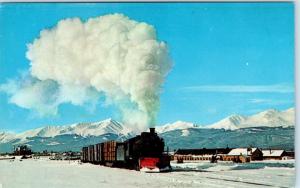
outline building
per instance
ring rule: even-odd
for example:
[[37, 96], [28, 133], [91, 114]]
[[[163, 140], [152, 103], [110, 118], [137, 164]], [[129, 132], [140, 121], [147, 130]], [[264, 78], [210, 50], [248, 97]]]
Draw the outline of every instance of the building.
[[23, 155], [21, 156], [27, 155], [31, 155], [32, 153], [31, 149], [26, 145], [21, 145], [14, 148], [14, 155]]
[[238, 163], [243, 163], [250, 162], [251, 158], [250, 160], [250, 156], [242, 155], [222, 155], [224, 156], [220, 156], [220, 160], [225, 161], [230, 161]]
[[292, 159], [296, 158], [295, 157], [295, 152], [293, 151], [285, 151], [287, 156], [287, 158]]
[[232, 149], [228, 148], [221, 148], [211, 149], [204, 148], [200, 149], [178, 149], [178, 150], [174, 152], [174, 156], [172, 158], [173, 160], [182, 162], [185, 161], [210, 161], [215, 160], [214, 156], [215, 157], [219, 155], [226, 154]]
[[290, 158], [287, 153], [287, 152], [283, 150], [269, 149], [267, 150], [262, 150], [263, 154], [263, 159], [266, 160], [285, 160]]
[[256, 160], [263, 160], [263, 155], [262, 151], [258, 148], [234, 148], [236, 149], [232, 149], [227, 155], [222, 155], [220, 159], [221, 160], [225, 161], [242, 162], [248, 162]]

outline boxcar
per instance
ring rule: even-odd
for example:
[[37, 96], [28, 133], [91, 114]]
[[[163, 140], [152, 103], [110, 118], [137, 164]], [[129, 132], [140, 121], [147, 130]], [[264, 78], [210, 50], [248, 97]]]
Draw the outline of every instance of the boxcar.
[[94, 145], [90, 145], [89, 147], [88, 145], [88, 162], [93, 163], [94, 163]]
[[88, 162], [88, 147], [83, 147], [82, 150], [82, 154], [81, 161], [84, 162]]
[[102, 158], [103, 143], [99, 143], [95, 145], [94, 146], [94, 150], [95, 154], [94, 161], [95, 159], [94, 163], [97, 164], [101, 164], [102, 162], [102, 160], [103, 156]]

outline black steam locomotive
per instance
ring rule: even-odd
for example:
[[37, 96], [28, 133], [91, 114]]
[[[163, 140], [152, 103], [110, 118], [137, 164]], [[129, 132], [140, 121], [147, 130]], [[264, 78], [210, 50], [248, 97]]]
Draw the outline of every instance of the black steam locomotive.
[[142, 132], [141, 135], [131, 138], [123, 142], [110, 141], [88, 146], [82, 148], [82, 162], [86, 162], [108, 166], [132, 169], [144, 171], [151, 171], [157, 172], [169, 170], [171, 169], [170, 164], [170, 157], [168, 154], [164, 154], [164, 143], [163, 139], [158, 136], [154, 128], [150, 128], [150, 132]]

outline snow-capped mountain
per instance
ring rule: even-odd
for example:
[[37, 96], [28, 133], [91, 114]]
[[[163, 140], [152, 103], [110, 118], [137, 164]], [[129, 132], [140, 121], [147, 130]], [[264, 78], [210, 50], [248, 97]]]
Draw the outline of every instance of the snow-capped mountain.
[[13, 139], [15, 135], [10, 133], [2, 132], [0, 134], [0, 143], [8, 142], [9, 141]]
[[181, 130], [191, 128], [195, 128], [199, 127], [195, 124], [187, 122], [179, 121], [177, 121], [173, 123], [169, 123], [161, 126], [156, 127], [156, 131], [159, 133], [162, 133], [174, 130]]
[[82, 123], [74, 124], [66, 126], [48, 126], [30, 130], [15, 135], [7, 133], [0, 133], [0, 142], [4, 143], [18, 138], [19, 142], [23, 142], [27, 140], [27, 138], [38, 137], [53, 137], [63, 135], [79, 135], [84, 137], [87, 136], [98, 136], [106, 134], [111, 134], [128, 136], [133, 132], [129, 128], [124, 126], [120, 123], [114, 120], [110, 119], [107, 119], [102, 121], [91, 123]]
[[204, 126], [200, 126], [190, 122], [178, 121], [174, 123], [170, 123], [160, 126], [156, 127], [157, 133], [162, 133], [175, 130], [183, 130], [191, 128], [199, 129], [202, 128], [225, 129], [226, 130], [234, 130], [242, 128], [257, 127], [289, 127], [295, 125], [295, 108], [291, 108], [284, 111], [280, 111], [273, 109], [268, 110], [255, 114], [251, 116], [246, 116], [235, 114], [227, 117], [215, 123], [208, 125]]
[[290, 109], [284, 111], [280, 111], [273, 109], [267, 110], [251, 116], [233, 115], [223, 119], [220, 121], [210, 125], [206, 126], [208, 128], [221, 129], [221, 128], [229, 130], [233, 130], [242, 128], [255, 127], [259, 127], [263, 126], [268, 127], [281, 127], [279, 126], [285, 127], [294, 126], [295, 124], [295, 112], [294, 108], [290, 108]]
[[75, 134], [83, 136], [94, 135], [92, 136], [97, 136], [109, 133], [111, 134], [122, 135], [127, 135], [132, 133], [132, 130], [128, 127], [127, 127], [116, 121], [111, 119], [108, 119], [103, 121], [92, 123], [85, 123], [75, 124], [68, 127], [62, 131], [60, 132], [63, 134]]

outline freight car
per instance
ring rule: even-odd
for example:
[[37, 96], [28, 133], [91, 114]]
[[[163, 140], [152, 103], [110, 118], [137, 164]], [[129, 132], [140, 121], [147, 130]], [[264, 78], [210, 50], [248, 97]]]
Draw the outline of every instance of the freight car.
[[116, 167], [132, 169], [144, 171], [158, 172], [162, 171], [166, 171], [171, 169], [170, 164], [170, 156], [164, 153], [164, 143], [163, 139], [158, 136], [154, 128], [150, 128], [150, 132], [142, 132], [141, 135], [131, 138], [123, 142], [110, 141], [88, 146], [82, 148], [82, 162], [86, 162], [108, 166], [112, 167]]

